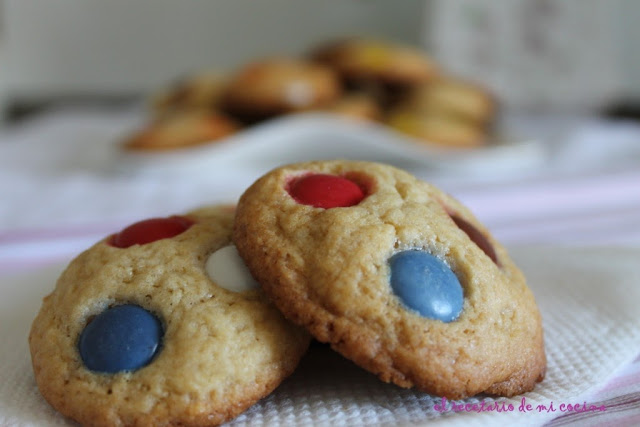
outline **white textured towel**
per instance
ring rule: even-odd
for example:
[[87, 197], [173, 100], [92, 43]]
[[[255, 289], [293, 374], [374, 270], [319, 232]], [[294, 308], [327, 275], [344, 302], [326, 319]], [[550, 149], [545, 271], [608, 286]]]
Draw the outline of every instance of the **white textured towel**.
[[[231, 425], [327, 425], [336, 426], [422, 424], [428, 422], [432, 425], [540, 425], [567, 412], [567, 404], [589, 405], [588, 393], [605, 382], [615, 371], [633, 360], [640, 351], [640, 272], [637, 268], [640, 249], [593, 248], [587, 249], [533, 247], [512, 249], [511, 253], [523, 270], [536, 297], [543, 315], [548, 359], [548, 376], [534, 391], [511, 399], [494, 399], [482, 396], [454, 403], [485, 403], [485, 408], [494, 400], [508, 409], [504, 412], [491, 411], [481, 412], [451, 411], [451, 402], [447, 402], [446, 411], [440, 412], [434, 407], [442, 401], [430, 395], [385, 384], [322, 345], [314, 344], [297, 371], [280, 388], [233, 421]], [[0, 425], [25, 426], [72, 425], [51, 409], [37, 391], [30, 364], [27, 341], [30, 324], [39, 307], [41, 297], [50, 291], [62, 266], [6, 278], [0, 286], [0, 383]], [[555, 411], [538, 411], [538, 405], [550, 406], [552, 402]], [[532, 408], [520, 408], [523, 397]]]

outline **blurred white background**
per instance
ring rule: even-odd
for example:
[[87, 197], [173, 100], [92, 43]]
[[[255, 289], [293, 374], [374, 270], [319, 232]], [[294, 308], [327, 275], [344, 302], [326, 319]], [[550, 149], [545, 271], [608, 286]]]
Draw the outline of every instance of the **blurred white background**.
[[322, 41], [345, 35], [371, 35], [423, 46], [452, 71], [490, 86], [509, 107], [533, 108], [594, 109], [619, 99], [640, 97], [640, 52], [635, 41], [640, 40], [640, 3], [632, 0], [402, 0], [274, 0], [257, 2], [252, 0], [183, 1], [159, 0], [4, 0], [1, 4], [0, 62], [0, 103], [5, 106], [16, 100], [28, 100], [77, 95], [137, 95], [146, 93], [192, 71], [212, 68], [231, 69], [252, 59], [272, 53], [297, 54]]
[[[224, 160], [214, 144], [209, 156], [192, 155], [218, 164], [238, 178], [216, 186], [215, 200], [233, 200], [261, 171], [287, 160], [338, 157], [383, 160], [409, 169], [459, 195], [469, 186], [484, 193], [488, 181], [506, 185], [516, 179], [537, 181], [543, 177], [552, 183], [556, 177], [637, 171], [640, 164], [640, 127], [636, 123], [616, 121], [599, 115], [614, 103], [640, 100], [640, 28], [640, 2], [629, 0], [267, 0], [190, 0], [179, 2], [171, 0], [0, 0], [0, 100], [5, 112], [20, 110], [15, 106], [62, 101], [81, 98], [85, 103], [47, 110], [48, 114], [32, 115], [33, 120], [14, 121], [0, 130], [0, 193], [6, 202], [0, 206], [0, 227], [28, 228], [39, 224], [114, 221], [120, 224], [132, 218], [175, 211], [213, 200], [206, 190], [223, 172], [210, 166], [202, 175], [194, 172], [193, 164], [167, 156], [180, 172], [167, 177], [145, 176], [143, 172], [163, 162], [151, 155], [148, 162], [122, 169], [123, 157], [119, 143], [147, 119], [148, 112], [140, 102], [185, 74], [211, 69], [232, 70], [266, 55], [279, 54], [299, 55], [323, 42], [350, 35], [370, 36], [422, 47], [449, 71], [492, 88], [501, 104], [498, 130], [508, 137], [503, 142], [467, 153], [454, 152], [449, 162], [380, 128], [344, 131], [341, 137], [362, 142], [344, 143], [336, 134], [339, 125], [318, 125], [300, 136], [293, 125], [287, 123], [271, 131], [274, 146], [268, 146], [268, 130], [240, 132], [226, 148], [244, 161]], [[470, 205], [490, 224], [491, 218], [482, 211], [499, 205], [500, 215], [512, 215], [504, 203], [474, 203]], [[100, 101], [115, 96], [126, 100], [115, 108], [101, 108]], [[32, 208], [47, 194], [48, 212]], [[262, 151], [241, 144], [253, 139]], [[99, 108], [88, 107], [85, 100], [98, 102]], [[84, 203], [98, 194], [100, 202]], [[31, 195], [37, 191], [42, 195], [36, 202]], [[625, 185], [635, 178], [622, 177]], [[121, 171], [141, 173], [133, 177]], [[624, 204], [629, 195], [620, 193]]]
[[343, 35], [372, 34], [414, 44], [419, 44], [425, 6], [423, 0], [405, 0], [400, 8], [395, 1], [369, 0], [274, 0], [257, 2], [252, 0], [181, 1], [165, 0], [148, 1], [142, 0], [4, 0], [0, 81], [4, 100], [17, 97], [33, 98], [75, 94], [140, 94], [154, 89], [190, 72], [205, 69], [231, 69], [262, 56], [273, 54], [299, 54], [318, 43]]
[[622, 98], [640, 95], [640, 51], [637, 47], [640, 34], [637, 24], [640, 14], [640, 2], [629, 0], [602, 1], [598, 0], [444, 0], [432, 2], [427, 16], [425, 41], [435, 55], [453, 71], [463, 75], [476, 76], [484, 83], [494, 88], [504, 101], [512, 107], [574, 109], [593, 109]]

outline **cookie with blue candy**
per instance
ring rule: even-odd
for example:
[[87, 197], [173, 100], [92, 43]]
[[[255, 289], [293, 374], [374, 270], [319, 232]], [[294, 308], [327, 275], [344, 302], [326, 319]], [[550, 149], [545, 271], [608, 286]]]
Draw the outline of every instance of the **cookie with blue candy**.
[[237, 207], [233, 238], [239, 252], [254, 276], [286, 317], [309, 330], [320, 341], [330, 343], [333, 348], [362, 367], [376, 374], [384, 381], [450, 398], [462, 398], [481, 393], [510, 396], [529, 391], [544, 377], [546, 366], [541, 319], [534, 297], [523, 276], [506, 251], [462, 204], [437, 188], [399, 169], [383, 164], [337, 160], [295, 164], [277, 168], [257, 180], [242, 196]]
[[45, 298], [31, 329], [29, 341], [36, 382], [43, 396], [56, 410], [84, 425], [216, 425], [236, 416], [277, 387], [282, 380], [293, 372], [309, 343], [309, 336], [304, 330], [288, 322], [268, 300], [251, 277], [230, 240], [234, 213], [230, 207], [208, 207], [180, 216], [150, 219], [136, 223], [101, 241], [74, 259], [60, 277], [53, 292]]

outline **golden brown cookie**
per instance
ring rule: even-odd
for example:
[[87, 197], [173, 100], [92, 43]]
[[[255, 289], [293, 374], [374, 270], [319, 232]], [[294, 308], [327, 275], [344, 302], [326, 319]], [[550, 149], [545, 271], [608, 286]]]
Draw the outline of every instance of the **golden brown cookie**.
[[541, 319], [534, 298], [521, 273], [504, 249], [463, 205], [436, 188], [394, 167], [369, 162], [326, 161], [290, 165], [273, 170], [254, 183], [242, 196], [237, 208], [233, 240], [252, 273], [285, 316], [308, 329], [318, 340], [330, 343], [333, 348], [386, 381], [450, 398], [462, 398], [484, 392], [497, 395], [511, 396], [531, 390], [544, 376], [546, 364]]
[[203, 72], [191, 75], [184, 78], [156, 94], [152, 97], [150, 102], [152, 112], [157, 116], [161, 116], [179, 111], [203, 110], [208, 111], [214, 110], [218, 108], [223, 93], [226, 87], [228, 78], [220, 73], [211, 71], [209, 72]]
[[363, 93], [350, 93], [352, 94], [347, 94], [339, 99], [334, 103], [327, 107], [325, 111], [347, 118], [359, 121], [379, 121], [382, 117], [382, 109], [381, 107], [374, 97]]
[[394, 43], [378, 40], [362, 38], [352, 38], [331, 43], [316, 50], [311, 54], [314, 59], [335, 69], [343, 78], [352, 83], [365, 82], [363, 83], [374, 82], [395, 86], [409, 86], [428, 81], [438, 74], [438, 68], [434, 62], [426, 53], [419, 49]]
[[281, 114], [321, 108], [335, 101], [340, 96], [341, 87], [337, 77], [332, 70], [324, 66], [302, 60], [285, 58], [271, 58], [249, 64], [240, 70], [232, 79], [224, 96], [223, 104], [226, 111], [243, 118], [256, 119], [266, 118]]
[[203, 144], [218, 140], [231, 135], [240, 129], [239, 125], [232, 119], [221, 113], [206, 111], [182, 111], [165, 116], [149, 124], [147, 128], [140, 130], [126, 139], [123, 143], [123, 147], [128, 150], [146, 150], [150, 151], [179, 149]]
[[447, 115], [485, 127], [491, 124], [495, 118], [497, 107], [494, 97], [483, 87], [470, 82], [451, 77], [442, 77], [428, 83], [419, 85], [411, 89], [406, 98], [402, 103], [403, 109], [410, 109], [425, 114]]
[[243, 266], [230, 241], [234, 209], [210, 207], [179, 216], [147, 220], [137, 223], [101, 241], [74, 259], [58, 280], [54, 291], [45, 298], [41, 309], [32, 326], [29, 341], [36, 382], [43, 396], [57, 411], [85, 425], [216, 425], [234, 417], [268, 394], [287, 376], [292, 373], [309, 342], [308, 333], [286, 321], [242, 270]]
[[495, 121], [497, 107], [493, 97], [481, 86], [455, 78], [441, 76], [433, 81], [412, 87], [395, 106], [391, 108], [384, 121], [387, 125], [396, 130], [425, 142], [460, 148], [469, 148], [481, 146], [488, 143], [492, 126]]
[[409, 108], [399, 107], [391, 110], [387, 115], [384, 121], [388, 126], [395, 130], [429, 144], [440, 145], [455, 148], [472, 148], [486, 145], [488, 138], [488, 133], [485, 127], [459, 117], [434, 111], [426, 112]]

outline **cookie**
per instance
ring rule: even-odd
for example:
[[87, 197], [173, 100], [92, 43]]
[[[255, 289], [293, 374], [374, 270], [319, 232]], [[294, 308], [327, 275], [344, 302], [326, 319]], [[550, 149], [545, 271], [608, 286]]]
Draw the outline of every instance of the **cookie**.
[[437, 65], [426, 53], [419, 49], [391, 42], [364, 38], [353, 38], [330, 43], [315, 50], [311, 55], [314, 60], [327, 65], [334, 69], [348, 82], [352, 84], [367, 83], [373, 82], [398, 87], [402, 87], [414, 85], [428, 81], [439, 73]]
[[217, 109], [227, 84], [227, 77], [220, 73], [211, 71], [209, 72], [202, 72], [188, 76], [178, 81], [169, 87], [152, 96], [150, 103], [152, 112], [157, 116], [161, 116], [179, 111], [185, 111], [200, 110], [211, 111]]
[[230, 241], [234, 209], [211, 206], [180, 216], [141, 221], [101, 241], [74, 259], [60, 277], [53, 292], [45, 298], [30, 332], [29, 343], [36, 382], [44, 398], [59, 412], [85, 425], [216, 425], [234, 417], [271, 391], [293, 371], [308, 345], [309, 337], [304, 330], [287, 322], [268, 300], [248, 274]]
[[382, 117], [382, 109], [381, 107], [374, 97], [363, 93], [355, 93], [351, 94], [347, 94], [339, 99], [334, 103], [327, 107], [325, 111], [335, 114], [348, 119], [352, 119], [356, 121], [379, 121]]
[[437, 111], [423, 111], [411, 108], [398, 107], [393, 109], [385, 116], [384, 123], [391, 128], [401, 133], [414, 138], [419, 142], [456, 148], [473, 148], [485, 145], [489, 138], [488, 133], [485, 127], [464, 119]]
[[431, 113], [450, 116], [482, 126], [488, 126], [494, 121], [497, 111], [497, 105], [494, 97], [483, 87], [474, 83], [451, 77], [441, 77], [431, 82], [413, 87], [402, 104], [403, 108], [418, 111], [424, 114]]
[[319, 341], [328, 342], [336, 350], [385, 381], [451, 398], [463, 398], [483, 392], [496, 395], [510, 396], [531, 390], [544, 376], [546, 364], [540, 313], [523, 276], [506, 251], [462, 204], [443, 192], [403, 171], [390, 166], [367, 162], [325, 161], [296, 164], [275, 169], [259, 179], [242, 195], [237, 208], [233, 240], [252, 273], [285, 316], [308, 329]]
[[385, 123], [395, 130], [425, 142], [459, 148], [471, 148], [485, 145], [489, 142], [492, 128], [496, 118], [497, 110], [496, 103], [490, 93], [480, 86], [457, 78], [441, 76], [428, 83], [421, 84], [411, 88], [396, 105], [392, 107], [385, 117]]
[[129, 136], [123, 143], [123, 148], [127, 150], [140, 151], [155, 151], [170, 150], [201, 145], [224, 138], [233, 134], [240, 129], [239, 124], [225, 115], [220, 113], [207, 111], [181, 111], [161, 118], [151, 123], [145, 128]]
[[232, 78], [223, 99], [224, 109], [231, 114], [252, 121], [271, 117], [281, 114], [296, 112], [325, 107], [339, 98], [342, 89], [336, 74], [330, 69], [325, 66], [302, 60], [285, 58], [271, 58], [249, 64], [237, 72]]

